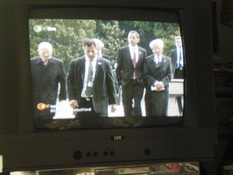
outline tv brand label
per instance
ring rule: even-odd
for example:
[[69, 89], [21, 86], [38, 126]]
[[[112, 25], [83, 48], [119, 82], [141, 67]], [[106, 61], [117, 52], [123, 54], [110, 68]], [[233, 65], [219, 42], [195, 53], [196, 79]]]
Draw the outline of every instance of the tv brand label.
[[126, 138], [122, 135], [113, 135], [115, 136], [111, 136], [111, 140], [120, 141], [125, 139]]

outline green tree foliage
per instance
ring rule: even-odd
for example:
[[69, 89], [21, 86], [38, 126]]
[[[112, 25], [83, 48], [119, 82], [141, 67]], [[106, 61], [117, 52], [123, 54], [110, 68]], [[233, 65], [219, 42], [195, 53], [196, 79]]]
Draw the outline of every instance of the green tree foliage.
[[165, 44], [164, 53], [166, 55], [170, 55], [170, 51], [174, 46], [174, 38], [176, 35], [180, 35], [180, 31], [179, 26], [177, 23], [164, 23], [158, 22], [156, 23], [152, 22], [134, 21], [130, 23], [124, 22], [123, 21], [123, 25], [128, 25], [128, 30], [133, 30], [131, 29], [138, 31], [140, 35], [140, 45], [147, 50], [148, 54], [152, 54], [150, 49], [149, 46], [150, 41], [155, 40], [153, 39], [159, 38], [163, 39]]
[[162, 38], [164, 41], [165, 46], [164, 50], [164, 54], [169, 56], [170, 54], [171, 49], [175, 47], [174, 44], [175, 46], [174, 40], [175, 36], [180, 35], [179, 25], [178, 24], [174, 24], [172, 25], [169, 23], [155, 23], [154, 26], [154, 34], [156, 38]]
[[101, 20], [97, 22], [97, 28], [96, 32], [97, 38], [99, 38], [105, 45], [104, 50], [103, 48], [103, 53], [109, 56], [113, 65], [114, 61], [115, 62], [117, 55], [117, 51], [121, 46], [125, 44], [125, 43], [124, 39], [122, 39], [125, 33], [125, 31], [120, 29], [119, 22], [117, 21], [105, 21]]
[[122, 46], [127, 44], [127, 35], [130, 30], [135, 30], [139, 32], [140, 36], [140, 41], [139, 45], [143, 47], [148, 51], [148, 55], [152, 53], [149, 47], [149, 42], [156, 38], [162, 38], [165, 42], [164, 54], [169, 55], [171, 50], [174, 46], [174, 38], [176, 35], [180, 35], [180, 31], [178, 23], [167, 23], [135, 21], [126, 21], [104, 20], [87, 20], [45, 19], [31, 19], [29, 23], [30, 41], [30, 56], [34, 57], [38, 55], [37, 51], [37, 47], [40, 42], [44, 41], [48, 41], [53, 45], [54, 49], [54, 56], [64, 61], [66, 71], [68, 68], [69, 62], [73, 59], [83, 55], [82, 41], [83, 43], [84, 38], [98, 38], [103, 41], [104, 45], [103, 53], [108, 55], [111, 59], [112, 64], [116, 61], [117, 54], [117, 50]]

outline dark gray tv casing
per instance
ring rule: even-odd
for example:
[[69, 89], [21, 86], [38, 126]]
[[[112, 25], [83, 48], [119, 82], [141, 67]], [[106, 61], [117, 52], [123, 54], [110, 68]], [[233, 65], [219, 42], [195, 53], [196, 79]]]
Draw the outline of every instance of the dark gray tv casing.
[[[214, 155], [214, 145], [217, 141], [215, 118], [214, 89], [212, 66], [212, 35], [211, 0], [145, 0], [141, 1], [127, 0], [78, 0], [6, 0], [1, 0], [0, 5], [0, 75], [1, 79], [0, 92], [0, 153], [3, 157], [3, 171], [8, 172], [22, 170], [32, 170], [66, 168], [85, 166], [136, 164], [158, 162], [196, 161], [212, 159]], [[94, 18], [107, 19], [111, 18], [139, 20], [154, 20], [162, 13], [161, 20], [166, 14], [174, 13], [178, 14], [183, 39], [185, 47], [186, 63], [185, 90], [185, 107], [183, 124], [178, 126], [134, 128], [90, 129], [59, 131], [38, 132], [33, 127], [31, 104], [31, 92], [29, 48], [28, 19], [34, 15], [54, 18], [60, 16], [71, 18]], [[130, 10], [134, 13], [129, 14]]]

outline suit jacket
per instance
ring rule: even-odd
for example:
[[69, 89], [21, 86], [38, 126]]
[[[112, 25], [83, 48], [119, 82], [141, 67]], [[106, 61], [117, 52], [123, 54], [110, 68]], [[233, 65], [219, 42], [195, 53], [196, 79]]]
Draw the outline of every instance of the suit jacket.
[[177, 49], [175, 48], [176, 49], [172, 49], [171, 52], [171, 57], [173, 69], [172, 68], [173, 71], [173, 75], [175, 72], [177, 61]]
[[151, 91], [149, 90], [151, 85], [155, 85], [153, 84], [157, 81], [161, 81], [164, 83], [165, 87], [165, 88], [164, 92], [168, 92], [169, 88], [169, 83], [171, 79], [172, 75], [172, 67], [171, 58], [168, 57], [164, 55], [162, 57], [162, 61], [159, 63], [155, 63], [154, 59], [154, 55], [150, 55], [145, 61], [143, 70], [144, 72], [144, 79], [146, 83], [147, 90]]
[[[56, 103], [57, 97], [61, 100], [66, 100], [66, 89], [65, 74], [63, 61], [60, 60], [54, 57], [49, 59], [47, 65], [45, 66], [41, 58], [37, 57], [31, 59], [31, 68], [32, 86], [34, 106], [41, 102], [46, 104], [50, 104], [54, 105]], [[60, 86], [60, 90], [58, 95], [59, 86]]]
[[[108, 104], [116, 104], [115, 88], [114, 83], [113, 77], [112, 75], [110, 62], [107, 60], [102, 58], [98, 58], [97, 60], [96, 67], [96, 71], [93, 83], [93, 95], [92, 99], [93, 105], [95, 112], [96, 112], [103, 115], [107, 115], [108, 108]], [[85, 72], [85, 58], [83, 55], [83, 57], [76, 59], [75, 59], [71, 61], [67, 77], [68, 93], [69, 98], [70, 100], [75, 99], [80, 103], [82, 96], [81, 98], [81, 93], [83, 88]]]
[[143, 64], [146, 57], [146, 50], [140, 47], [138, 47], [139, 51], [138, 60], [136, 66], [136, 68], [134, 68], [133, 63], [131, 58], [129, 46], [124, 46], [118, 50], [117, 67], [116, 71], [118, 83], [124, 86], [129, 82], [133, 75], [133, 74], [135, 70], [137, 80], [138, 82], [143, 84]]
[[177, 56], [178, 58], [177, 53], [177, 49], [175, 48], [176, 49], [172, 49], [171, 52], [172, 68], [172, 71], [174, 79], [175, 78], [183, 78], [184, 74], [183, 76], [183, 70], [181, 70], [178, 68], [177, 67]]

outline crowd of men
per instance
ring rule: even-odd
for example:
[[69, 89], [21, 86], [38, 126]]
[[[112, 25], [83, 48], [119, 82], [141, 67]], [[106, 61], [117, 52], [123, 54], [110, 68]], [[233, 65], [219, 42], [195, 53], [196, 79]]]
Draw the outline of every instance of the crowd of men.
[[[55, 106], [58, 101], [63, 101], [68, 99], [70, 106], [74, 109], [79, 109], [77, 116], [86, 116], [107, 117], [109, 104], [112, 112], [116, 111], [119, 104], [117, 96], [119, 89], [122, 89], [121, 98], [125, 117], [142, 116], [142, 111], [141, 102], [145, 99], [145, 108], [146, 116], [167, 116], [169, 93], [169, 83], [172, 78], [183, 78], [183, 68], [184, 64], [181, 37], [179, 36], [175, 37], [176, 48], [171, 51], [171, 56], [163, 55], [164, 43], [163, 39], [154, 39], [149, 44], [153, 54], [148, 56], [146, 50], [138, 45], [140, 41], [140, 34], [136, 31], [130, 31], [128, 34], [128, 44], [118, 49], [116, 65], [113, 69], [108, 56], [101, 53], [104, 45], [99, 39], [93, 38], [86, 38], [83, 42], [83, 49], [84, 53], [82, 57], [71, 60], [67, 73], [65, 73], [63, 61], [57, 58], [53, 57], [53, 48], [51, 44], [47, 42], [41, 42], [38, 46], [38, 56], [31, 59], [33, 102], [34, 109], [36, 117], [53, 117], [53, 113], [50, 108], [46, 106]], [[176, 98], [179, 105], [180, 112], [182, 112], [181, 98]], [[146, 90], [145, 97], [143, 100], [144, 91]], [[42, 103], [45, 107], [42, 109]]]

